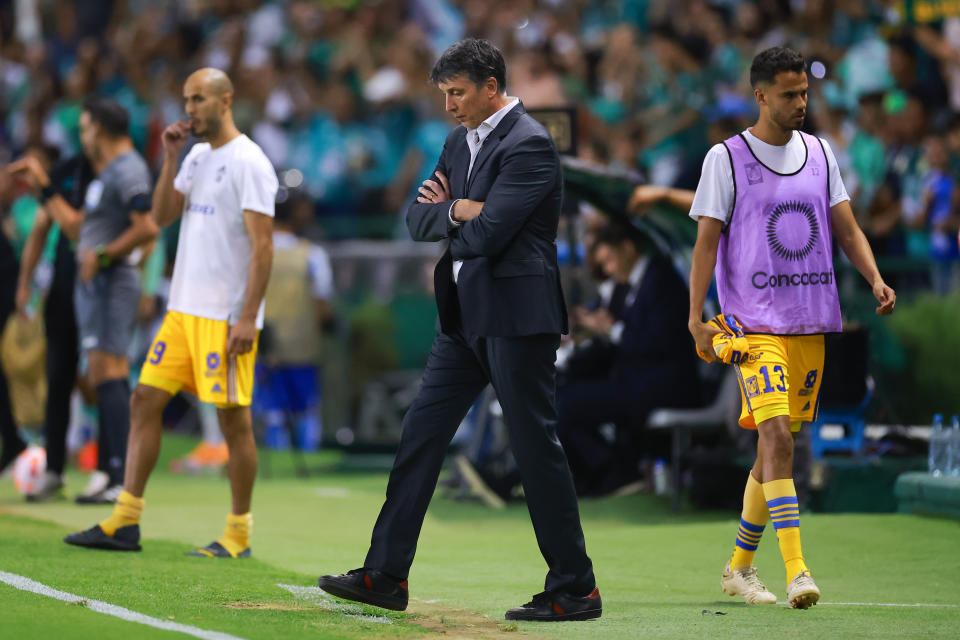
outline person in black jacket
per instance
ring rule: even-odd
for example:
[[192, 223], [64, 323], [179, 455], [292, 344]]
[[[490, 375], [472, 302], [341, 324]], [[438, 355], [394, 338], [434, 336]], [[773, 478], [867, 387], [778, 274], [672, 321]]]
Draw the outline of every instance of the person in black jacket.
[[[631, 227], [610, 223], [595, 235], [595, 255], [605, 274], [626, 288], [622, 309], [616, 315], [604, 308], [578, 314], [579, 324], [608, 339], [611, 345], [607, 372], [595, 379], [575, 379], [562, 386], [558, 391], [559, 436], [568, 455], [579, 495], [601, 495], [609, 493], [637, 478], [637, 438], [651, 410], [660, 407], [692, 406], [699, 400], [695, 352], [689, 336], [678, 321], [686, 317], [688, 308], [688, 288], [668, 257], [647, 250], [645, 240]], [[616, 439], [611, 443], [600, 433], [599, 426], [610, 423], [617, 425]]]
[[[79, 350], [74, 299], [74, 289], [76, 278], [76, 258], [72, 244], [65, 234], [59, 232], [53, 264], [52, 277], [43, 307], [45, 336], [47, 341], [46, 370], [48, 389], [45, 411], [45, 441], [47, 457], [46, 474], [31, 493], [27, 494], [27, 500], [38, 502], [58, 496], [63, 485], [63, 476], [66, 460], [66, 439], [71, 416], [71, 397], [77, 378]], [[52, 218], [41, 209], [38, 213], [22, 256], [16, 298], [17, 310], [25, 314], [30, 300], [34, 274], [53, 224]], [[51, 183], [74, 209], [82, 206], [87, 188], [95, 177], [90, 161], [83, 153], [55, 164], [50, 173]], [[89, 486], [81, 495], [95, 495], [107, 486], [106, 455], [98, 458], [98, 472], [93, 475]], [[47, 162], [54, 163], [57, 154], [43, 148]], [[105, 451], [105, 433], [99, 433], [100, 451]]]
[[462, 124], [448, 136], [432, 179], [427, 180], [407, 212], [407, 224], [414, 240], [449, 243], [434, 272], [440, 331], [430, 352], [421, 390], [404, 419], [400, 445], [364, 566], [343, 575], [320, 577], [319, 586], [334, 595], [400, 611], [407, 606], [407, 576], [416, 548], [418, 535], [450, 441], [465, 414], [489, 382], [493, 386], [502, 407], [538, 542], [549, 567], [544, 590], [525, 605], [508, 611], [507, 619], [540, 620], [573, 620], [600, 617], [602, 609], [591, 562], [587, 556], [571, 474], [556, 434], [554, 358], [561, 333], [567, 331], [567, 316], [560, 283], [555, 244], [562, 196], [562, 173], [557, 152], [549, 133], [505, 92], [505, 64], [501, 54], [490, 42], [468, 39], [451, 46], [435, 65], [430, 78], [444, 94], [446, 109]]
[[[5, 373], [0, 366], [0, 445], [0, 473], [7, 471], [22, 451], [27, 447], [20, 435], [14, 419]], [[15, 309], [14, 299], [18, 274], [18, 264], [12, 244], [4, 231], [6, 224], [0, 224], [0, 334], [6, 325], [9, 318]], [[6, 223], [5, 217], [13, 200], [13, 183], [12, 178], [5, 167], [0, 167], [0, 223]]]

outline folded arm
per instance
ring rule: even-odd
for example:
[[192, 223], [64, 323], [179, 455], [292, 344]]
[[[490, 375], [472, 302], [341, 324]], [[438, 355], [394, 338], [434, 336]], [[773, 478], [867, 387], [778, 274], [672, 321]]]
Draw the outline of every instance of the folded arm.
[[453, 238], [450, 247], [453, 259], [465, 259], [483, 256], [492, 257], [500, 254], [513, 239], [531, 214], [555, 186], [559, 169], [556, 156], [549, 139], [537, 136], [525, 139], [505, 156], [499, 174], [487, 195], [480, 215], [464, 224]]
[[[435, 242], [449, 237], [450, 225], [448, 216], [452, 202], [448, 200], [434, 203], [423, 203], [415, 200], [408, 208], [406, 214], [406, 223], [413, 240], [424, 242]], [[446, 143], [434, 171], [430, 176], [436, 176], [438, 172], [444, 175], [449, 176], [447, 164], [447, 146]]]

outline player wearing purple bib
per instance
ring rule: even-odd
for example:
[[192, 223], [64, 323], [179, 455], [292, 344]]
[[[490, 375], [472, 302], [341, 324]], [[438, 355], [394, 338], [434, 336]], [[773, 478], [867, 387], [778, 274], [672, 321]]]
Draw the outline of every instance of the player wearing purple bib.
[[824, 333], [843, 330], [833, 267], [833, 238], [874, 290], [880, 316], [893, 312], [896, 293], [883, 282], [866, 238], [857, 225], [833, 154], [827, 142], [799, 131], [806, 117], [807, 85], [804, 56], [788, 48], [774, 47], [755, 56], [749, 75], [760, 113], [756, 125], [716, 146], [707, 155], [690, 214], [699, 224], [691, 271], [689, 328], [700, 351], [713, 357], [712, 339], [719, 329], [702, 321], [704, 302], [715, 270], [721, 311], [736, 318], [746, 335], [750, 351], [736, 366], [742, 395], [741, 427], [758, 430], [757, 458], [747, 480], [742, 515], [732, 557], [724, 571], [720, 586], [731, 595], [743, 595], [748, 603], [776, 603], [776, 598], [759, 579], [752, 559], [767, 522], [773, 521], [786, 569], [788, 605], [802, 609], [817, 603], [820, 593], [803, 560], [799, 530], [799, 508], [792, 476], [794, 438], [803, 423], [816, 419], [824, 357]]

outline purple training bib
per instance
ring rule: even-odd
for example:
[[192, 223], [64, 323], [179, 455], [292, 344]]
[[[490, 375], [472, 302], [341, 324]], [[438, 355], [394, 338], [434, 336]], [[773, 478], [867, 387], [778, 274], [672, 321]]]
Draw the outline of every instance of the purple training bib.
[[818, 138], [800, 132], [806, 151], [806, 161], [796, 173], [780, 175], [759, 161], [742, 135], [733, 136], [724, 142], [731, 159], [735, 188], [733, 213], [719, 241], [716, 275], [721, 311], [736, 317], [747, 333], [799, 335], [842, 331], [842, 323], [833, 265], [828, 166], [825, 151]]

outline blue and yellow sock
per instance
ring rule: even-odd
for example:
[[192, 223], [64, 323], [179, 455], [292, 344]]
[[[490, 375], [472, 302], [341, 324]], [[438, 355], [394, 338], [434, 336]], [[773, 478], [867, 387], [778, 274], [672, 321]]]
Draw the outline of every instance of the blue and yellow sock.
[[788, 478], [762, 483], [763, 491], [767, 501], [767, 506], [778, 537], [781, 553], [785, 564], [788, 582], [799, 573], [807, 568], [803, 558], [799, 528], [799, 507], [794, 483], [792, 479]]
[[752, 566], [753, 558], [766, 524], [769, 519], [769, 513], [762, 485], [751, 473], [748, 478], [744, 494], [742, 513], [734, 550], [729, 566], [734, 570], [747, 568]]

